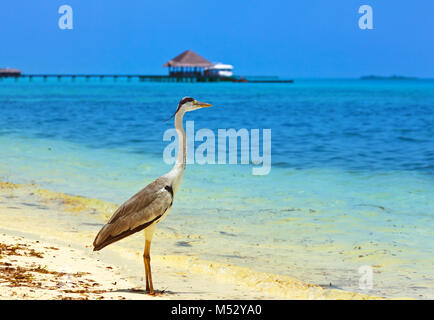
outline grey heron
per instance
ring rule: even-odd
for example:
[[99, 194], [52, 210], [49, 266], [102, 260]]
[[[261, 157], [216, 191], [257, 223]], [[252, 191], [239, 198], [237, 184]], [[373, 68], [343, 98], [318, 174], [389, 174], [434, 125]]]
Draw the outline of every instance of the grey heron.
[[179, 149], [176, 162], [171, 171], [155, 180], [137, 193], [119, 207], [114, 213], [109, 220], [101, 229], [97, 235], [93, 243], [94, 251], [98, 251], [110, 244], [120, 240], [134, 233], [144, 230], [145, 235], [144, 262], [146, 282], [146, 291], [153, 296], [154, 292], [151, 273], [150, 256], [150, 250], [152, 238], [157, 224], [165, 218], [173, 204], [174, 197], [180, 187], [186, 166], [186, 135], [183, 126], [183, 117], [185, 113], [205, 107], [210, 107], [211, 104], [197, 101], [190, 97], [184, 97], [179, 103], [176, 111], [168, 120], [175, 117], [175, 126], [179, 142]]

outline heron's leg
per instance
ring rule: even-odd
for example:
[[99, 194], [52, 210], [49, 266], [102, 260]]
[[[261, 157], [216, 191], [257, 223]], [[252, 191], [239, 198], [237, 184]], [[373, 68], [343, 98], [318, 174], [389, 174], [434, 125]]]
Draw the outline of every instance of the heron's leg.
[[148, 265], [146, 257], [146, 246], [145, 249], [143, 256], [145, 270], [146, 286], [146, 291], [149, 292], [149, 283], [148, 276], [149, 272], [148, 269]]
[[144, 259], [146, 272], [147, 292], [152, 295], [154, 294], [151, 271], [150, 260], [150, 250], [152, 238], [155, 230], [156, 225], [152, 223], [149, 227], [144, 230], [145, 232], [145, 246]]
[[[147, 291], [152, 295], [154, 294], [154, 290], [153, 287], [151, 269], [150, 260], [150, 253], [151, 241], [146, 240], [145, 245], [145, 251], [144, 255], [145, 259], [145, 264], [147, 264]], [[149, 283], [149, 287], [148, 289], [148, 285]]]

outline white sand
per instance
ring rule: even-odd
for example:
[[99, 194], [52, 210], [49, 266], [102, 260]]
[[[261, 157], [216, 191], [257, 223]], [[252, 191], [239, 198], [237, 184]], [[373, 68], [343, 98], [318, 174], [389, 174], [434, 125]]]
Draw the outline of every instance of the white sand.
[[[200, 260], [194, 257], [180, 256], [167, 256], [157, 248], [151, 251], [154, 286], [161, 294], [150, 296], [144, 293], [144, 270], [140, 243], [145, 241], [141, 232], [122, 241], [122, 246], [114, 244], [98, 252], [93, 252], [91, 244], [99, 225], [106, 219], [101, 216], [100, 211], [112, 212], [115, 206], [99, 200], [68, 196], [39, 189], [37, 186], [17, 185], [0, 182], [0, 242], [2, 249], [0, 256], [0, 299], [184, 299], [371, 299], [375, 297], [312, 285], [290, 277], [258, 272], [248, 268]], [[17, 249], [13, 250], [14, 245], [18, 245]]]

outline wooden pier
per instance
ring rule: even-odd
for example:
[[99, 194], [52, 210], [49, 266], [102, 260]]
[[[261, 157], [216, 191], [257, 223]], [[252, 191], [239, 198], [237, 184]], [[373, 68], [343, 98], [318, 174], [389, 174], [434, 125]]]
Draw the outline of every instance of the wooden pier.
[[184, 75], [180, 76], [160, 75], [123, 74], [21, 74], [17, 75], [12, 75], [4, 76], [0, 75], [0, 82], [5, 78], [13, 78], [17, 81], [20, 79], [26, 79], [31, 82], [34, 79], [41, 79], [44, 81], [55, 78], [58, 82], [65, 78], [69, 79], [73, 82], [77, 79], [83, 79], [87, 81], [94, 79], [98, 79], [101, 81], [108, 78], [116, 82], [119, 79], [125, 79], [129, 81], [135, 80], [141, 82], [183, 82], [187, 83], [204, 82], [226, 82], [249, 83], [292, 83], [294, 80], [281, 80], [276, 78], [270, 79], [255, 79], [249, 80], [248, 78], [238, 77], [230, 77], [226, 78], [218, 77], [194, 76], [188, 76]]
[[73, 82], [77, 79], [88, 81], [98, 79], [102, 81], [107, 78], [111, 79], [115, 82], [121, 79], [125, 80], [129, 82], [133, 81], [137, 82], [180, 82], [185, 83], [208, 82], [225, 82], [248, 83], [293, 83], [293, 80], [280, 79], [274, 76], [260, 76], [252, 77], [234, 76], [232, 72], [232, 66], [228, 65], [223, 66], [230, 66], [230, 70], [225, 70], [217, 69], [222, 72], [211, 72], [212, 68], [217, 66], [191, 50], [187, 50], [162, 65], [169, 68], [169, 75], [163, 75], [124, 74], [22, 74], [20, 70], [12, 68], [0, 68], [0, 81], [7, 78], [12, 78], [16, 81], [22, 79], [30, 81], [37, 79], [44, 81], [48, 81], [48, 79], [53, 79], [60, 81], [65, 78]]

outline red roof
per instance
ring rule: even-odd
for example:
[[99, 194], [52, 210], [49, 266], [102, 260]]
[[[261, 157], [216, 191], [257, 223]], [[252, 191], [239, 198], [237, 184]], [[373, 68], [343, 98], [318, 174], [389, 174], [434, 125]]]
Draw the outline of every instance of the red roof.
[[182, 53], [174, 58], [170, 60], [163, 65], [165, 67], [170, 67], [168, 66], [175, 67], [208, 67], [213, 65], [213, 64], [204, 58], [200, 56], [194, 52], [190, 50], [187, 50]]

